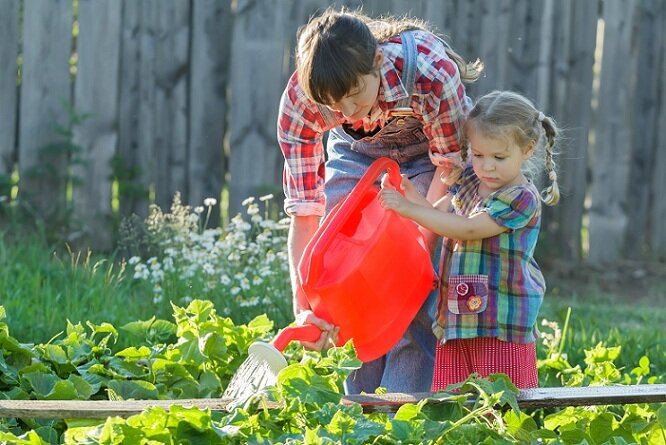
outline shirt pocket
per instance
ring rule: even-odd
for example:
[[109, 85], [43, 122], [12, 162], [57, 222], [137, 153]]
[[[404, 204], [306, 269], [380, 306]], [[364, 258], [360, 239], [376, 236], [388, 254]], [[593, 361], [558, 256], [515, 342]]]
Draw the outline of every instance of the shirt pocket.
[[488, 304], [488, 275], [459, 275], [449, 277], [447, 300], [448, 310], [454, 314], [476, 314], [484, 311]]

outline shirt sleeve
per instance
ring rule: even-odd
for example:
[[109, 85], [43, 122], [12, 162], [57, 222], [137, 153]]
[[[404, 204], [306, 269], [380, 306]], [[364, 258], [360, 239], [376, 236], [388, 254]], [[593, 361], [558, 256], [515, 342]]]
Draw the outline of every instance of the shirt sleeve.
[[283, 186], [285, 197], [284, 209], [287, 214], [293, 216], [304, 216], [309, 215], [324, 216], [325, 210], [324, 179], [325, 181], [324, 166], [325, 159], [322, 139], [324, 130], [323, 120], [315, 104], [308, 99], [298, 84], [295, 72], [291, 78], [281, 98], [277, 126], [277, 136], [280, 147], [285, 160], [283, 175]]
[[493, 220], [502, 226], [512, 230], [516, 230], [527, 226], [540, 211], [540, 206], [539, 197], [532, 191], [524, 187], [513, 187], [503, 191], [499, 191], [489, 196], [487, 203], [486, 211]]

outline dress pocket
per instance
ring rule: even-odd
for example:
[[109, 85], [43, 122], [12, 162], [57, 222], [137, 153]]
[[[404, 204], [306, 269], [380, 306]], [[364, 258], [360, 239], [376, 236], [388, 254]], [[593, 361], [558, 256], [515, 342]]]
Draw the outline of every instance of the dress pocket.
[[447, 302], [448, 310], [455, 314], [474, 314], [482, 312], [486, 309], [488, 302], [488, 275], [460, 275], [458, 276], [450, 276], [448, 286]]

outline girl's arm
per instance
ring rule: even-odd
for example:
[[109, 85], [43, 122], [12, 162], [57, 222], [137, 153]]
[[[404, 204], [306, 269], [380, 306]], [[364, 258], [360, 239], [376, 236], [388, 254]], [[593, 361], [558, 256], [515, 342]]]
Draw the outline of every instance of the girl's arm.
[[383, 207], [394, 210], [401, 215], [409, 218], [431, 231], [445, 237], [460, 240], [477, 240], [494, 236], [509, 230], [495, 222], [486, 212], [481, 212], [468, 217], [458, 215], [448, 212], [451, 200], [450, 194], [444, 197], [433, 206], [412, 202], [393, 189], [385, 188], [380, 191], [380, 200]]

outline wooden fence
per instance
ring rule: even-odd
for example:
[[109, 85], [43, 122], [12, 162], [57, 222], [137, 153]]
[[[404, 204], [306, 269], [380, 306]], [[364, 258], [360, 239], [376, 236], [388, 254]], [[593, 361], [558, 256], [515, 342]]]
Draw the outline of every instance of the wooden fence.
[[[660, 0], [379, 0], [334, 2], [323, 0], [31, 0], [0, 0], [0, 194], [10, 196], [18, 175], [19, 197], [34, 207], [36, 214], [51, 215], [69, 208], [95, 247], [108, 247], [112, 240], [111, 215], [145, 214], [151, 200], [166, 209], [176, 191], [181, 191], [185, 202], [196, 205], [208, 196], [217, 197], [228, 187], [230, 214], [237, 212], [244, 197], [272, 192], [281, 195], [282, 158], [274, 135], [279, 97], [292, 69], [296, 28], [330, 4], [363, 7], [368, 14], [408, 14], [428, 20], [468, 60], [480, 58], [486, 65], [485, 76], [468, 89], [473, 98], [493, 89], [514, 89], [532, 98], [565, 129], [566, 142], [561, 148], [560, 174], [563, 196], [561, 204], [546, 213], [543, 244], [551, 255], [578, 261], [584, 253], [591, 262], [612, 261], [624, 257], [666, 259], [666, 200], [660, 195], [666, 186], [666, 123], [666, 1]], [[91, 115], [79, 122], [75, 119], [87, 113]]]

